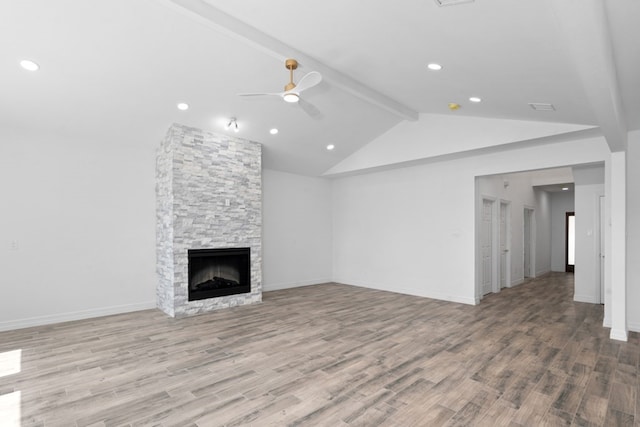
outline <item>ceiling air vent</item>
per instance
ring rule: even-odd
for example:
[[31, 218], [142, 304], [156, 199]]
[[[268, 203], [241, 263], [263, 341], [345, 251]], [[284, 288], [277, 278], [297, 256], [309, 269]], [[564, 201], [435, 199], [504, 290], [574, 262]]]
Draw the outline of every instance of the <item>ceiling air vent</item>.
[[474, 2], [474, 0], [435, 0], [436, 4], [441, 7], [446, 6], [455, 5]]
[[555, 107], [551, 104], [545, 103], [529, 103], [528, 105], [533, 109], [537, 111], [555, 111]]

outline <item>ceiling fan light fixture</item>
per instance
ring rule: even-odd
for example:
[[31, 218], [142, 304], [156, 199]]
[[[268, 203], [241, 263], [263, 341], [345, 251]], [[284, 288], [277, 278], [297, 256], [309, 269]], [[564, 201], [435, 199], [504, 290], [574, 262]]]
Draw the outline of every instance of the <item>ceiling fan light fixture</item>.
[[283, 96], [284, 101], [290, 103], [295, 103], [299, 101], [299, 98], [298, 94], [292, 92], [290, 93], [285, 93]]

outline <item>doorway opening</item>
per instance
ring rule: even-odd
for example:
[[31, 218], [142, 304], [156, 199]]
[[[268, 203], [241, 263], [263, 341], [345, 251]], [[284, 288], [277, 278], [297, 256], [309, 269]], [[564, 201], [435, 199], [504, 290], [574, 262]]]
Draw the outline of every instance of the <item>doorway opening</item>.
[[565, 272], [573, 273], [575, 266], [575, 212], [566, 212], [565, 233]]

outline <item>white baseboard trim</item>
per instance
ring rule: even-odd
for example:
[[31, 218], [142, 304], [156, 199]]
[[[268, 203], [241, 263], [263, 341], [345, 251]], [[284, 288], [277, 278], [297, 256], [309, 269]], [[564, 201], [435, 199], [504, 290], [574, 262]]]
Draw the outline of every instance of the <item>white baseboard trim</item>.
[[583, 295], [575, 294], [573, 300], [576, 302], [588, 303], [595, 304], [599, 304], [599, 300], [594, 296], [590, 295]]
[[281, 283], [263, 284], [263, 292], [293, 288], [321, 284], [326, 283], [330, 283], [333, 281], [329, 278], [324, 279], [318, 279], [292, 282], [288, 283]]
[[55, 314], [51, 315], [12, 320], [8, 321], [0, 322], [0, 331], [5, 331], [65, 322], [125, 313], [150, 309], [156, 308], [156, 302], [154, 301], [116, 306], [106, 307], [89, 310], [80, 311]]
[[520, 279], [513, 280], [509, 286], [510, 287], [514, 287], [520, 285], [524, 283], [524, 278], [520, 278]]
[[628, 341], [628, 335], [627, 331], [624, 330], [612, 329], [610, 333], [610, 338], [615, 340], [624, 341]]
[[640, 332], [640, 323], [630, 322], [632, 323], [628, 323], [628, 327], [629, 331], [636, 332]]
[[431, 291], [419, 290], [407, 288], [396, 288], [390, 289], [389, 287], [379, 284], [365, 283], [348, 280], [335, 280], [335, 282], [348, 285], [396, 293], [427, 298], [471, 305], [476, 305], [480, 302], [474, 297], [464, 297]]
[[611, 319], [605, 317], [603, 320], [603, 327], [610, 328], [612, 327]]

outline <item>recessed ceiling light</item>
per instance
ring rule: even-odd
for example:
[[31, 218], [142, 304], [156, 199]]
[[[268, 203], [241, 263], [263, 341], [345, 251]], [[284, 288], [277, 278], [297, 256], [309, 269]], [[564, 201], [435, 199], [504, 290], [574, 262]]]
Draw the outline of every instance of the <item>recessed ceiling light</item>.
[[189, 109], [189, 105], [186, 103], [178, 103], [177, 106], [178, 109], [184, 111]]
[[428, 69], [435, 71], [438, 71], [442, 69], [442, 67], [440, 64], [434, 63], [430, 63], [427, 65]]
[[482, 99], [478, 97], [471, 97], [470, 96], [469, 101], [476, 103], [478, 103], [482, 101]]
[[326, 149], [330, 151], [335, 149], [335, 145], [334, 144], [330, 144], [326, 146]]
[[567, 191], [570, 189], [567, 187], [562, 187], [562, 191]]
[[274, 135], [278, 133], [278, 129], [277, 128], [273, 128], [269, 130], [270, 134]]
[[20, 60], [20, 64], [23, 69], [30, 71], [36, 71], [40, 68], [38, 64], [30, 60]]

